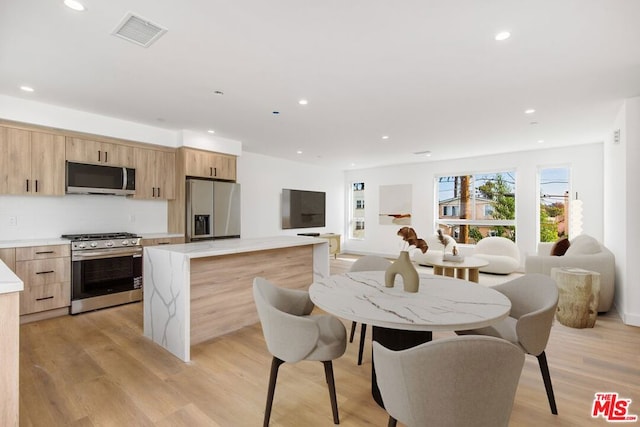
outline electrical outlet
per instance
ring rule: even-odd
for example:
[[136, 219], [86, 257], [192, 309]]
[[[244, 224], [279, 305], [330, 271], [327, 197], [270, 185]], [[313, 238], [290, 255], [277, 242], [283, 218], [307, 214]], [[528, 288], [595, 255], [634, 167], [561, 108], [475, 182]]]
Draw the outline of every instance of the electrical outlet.
[[17, 216], [9, 216], [9, 222], [8, 220], [9, 226], [10, 226], [14, 227], [18, 225], [17, 222]]

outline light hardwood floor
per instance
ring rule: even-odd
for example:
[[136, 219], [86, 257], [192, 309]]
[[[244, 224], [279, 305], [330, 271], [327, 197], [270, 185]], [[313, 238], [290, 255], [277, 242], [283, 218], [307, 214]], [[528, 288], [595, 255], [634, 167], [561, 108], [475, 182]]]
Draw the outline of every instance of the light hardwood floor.
[[[74, 316], [69, 316], [22, 325], [20, 339], [20, 425], [28, 426], [258, 426], [262, 424], [271, 357], [266, 348], [259, 325], [250, 326], [220, 338], [197, 345], [192, 350], [192, 363], [185, 364], [142, 336], [142, 304], [136, 303]], [[547, 352], [559, 412], [559, 416], [551, 416], [536, 359], [531, 356], [527, 357], [519, 385], [511, 418], [510, 426], [566, 426], [607, 425], [606, 420], [590, 418], [591, 408], [595, 392], [618, 392], [621, 397], [633, 399], [629, 413], [640, 415], [640, 328], [625, 326], [614, 312], [598, 317], [595, 328], [578, 330], [554, 323]], [[272, 426], [328, 426], [334, 425], [321, 363], [302, 362], [281, 367], [272, 414]], [[363, 365], [357, 367], [357, 339], [348, 346], [347, 353], [334, 363], [341, 426], [386, 426], [387, 414], [372, 401], [370, 394], [371, 357], [369, 338]], [[347, 271], [350, 264], [347, 256], [331, 261], [332, 273]], [[434, 338], [452, 335], [438, 332]]]

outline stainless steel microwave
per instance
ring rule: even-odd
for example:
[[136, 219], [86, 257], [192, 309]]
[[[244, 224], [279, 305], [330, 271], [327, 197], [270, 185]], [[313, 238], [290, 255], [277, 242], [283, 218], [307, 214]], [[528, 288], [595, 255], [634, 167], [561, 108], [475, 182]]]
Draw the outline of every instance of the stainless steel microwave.
[[97, 194], [120, 195], [131, 195], [135, 194], [135, 169], [133, 168], [68, 162], [66, 164], [66, 194]]

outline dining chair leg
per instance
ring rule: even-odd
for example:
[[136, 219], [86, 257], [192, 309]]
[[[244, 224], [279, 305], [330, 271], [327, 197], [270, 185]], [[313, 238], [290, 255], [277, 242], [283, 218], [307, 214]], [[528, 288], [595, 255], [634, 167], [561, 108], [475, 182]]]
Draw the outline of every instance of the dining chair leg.
[[363, 353], [366, 334], [366, 330], [367, 326], [364, 322], [361, 325], [361, 330], [359, 346], [358, 361], [358, 365], [362, 364]]
[[333, 414], [333, 418], [334, 424], [339, 424], [339, 419], [336, 394], [334, 378], [332, 365], [332, 361], [322, 361], [325, 371], [325, 375], [328, 386]]
[[356, 329], [357, 322], [353, 321], [352, 321], [350, 333], [350, 337], [349, 341], [350, 343], [353, 342], [354, 337], [355, 333], [355, 329]]
[[556, 415], [558, 414], [555, 399], [552, 385], [549, 370], [545, 352], [544, 351], [539, 355], [537, 356], [546, 391], [550, 407], [552, 414]]
[[275, 390], [276, 383], [278, 372], [279, 367], [285, 362], [273, 356], [271, 367], [267, 400], [265, 411], [264, 421], [263, 426], [268, 427], [269, 423], [272, 406]]
[[397, 420], [391, 416], [389, 416], [388, 425], [388, 427], [396, 427], [397, 423]]

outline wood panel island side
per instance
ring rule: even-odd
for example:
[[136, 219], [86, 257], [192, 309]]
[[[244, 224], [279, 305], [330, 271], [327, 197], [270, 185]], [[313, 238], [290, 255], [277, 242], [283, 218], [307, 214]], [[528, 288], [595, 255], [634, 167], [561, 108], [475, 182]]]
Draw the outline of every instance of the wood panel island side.
[[297, 236], [280, 236], [266, 238], [217, 240], [184, 244], [145, 247], [143, 274], [144, 335], [185, 362], [190, 361], [190, 347], [194, 345], [258, 322], [252, 291], [253, 279], [258, 276], [263, 277], [282, 287], [305, 289], [315, 280], [329, 276], [329, 245], [328, 240]]

